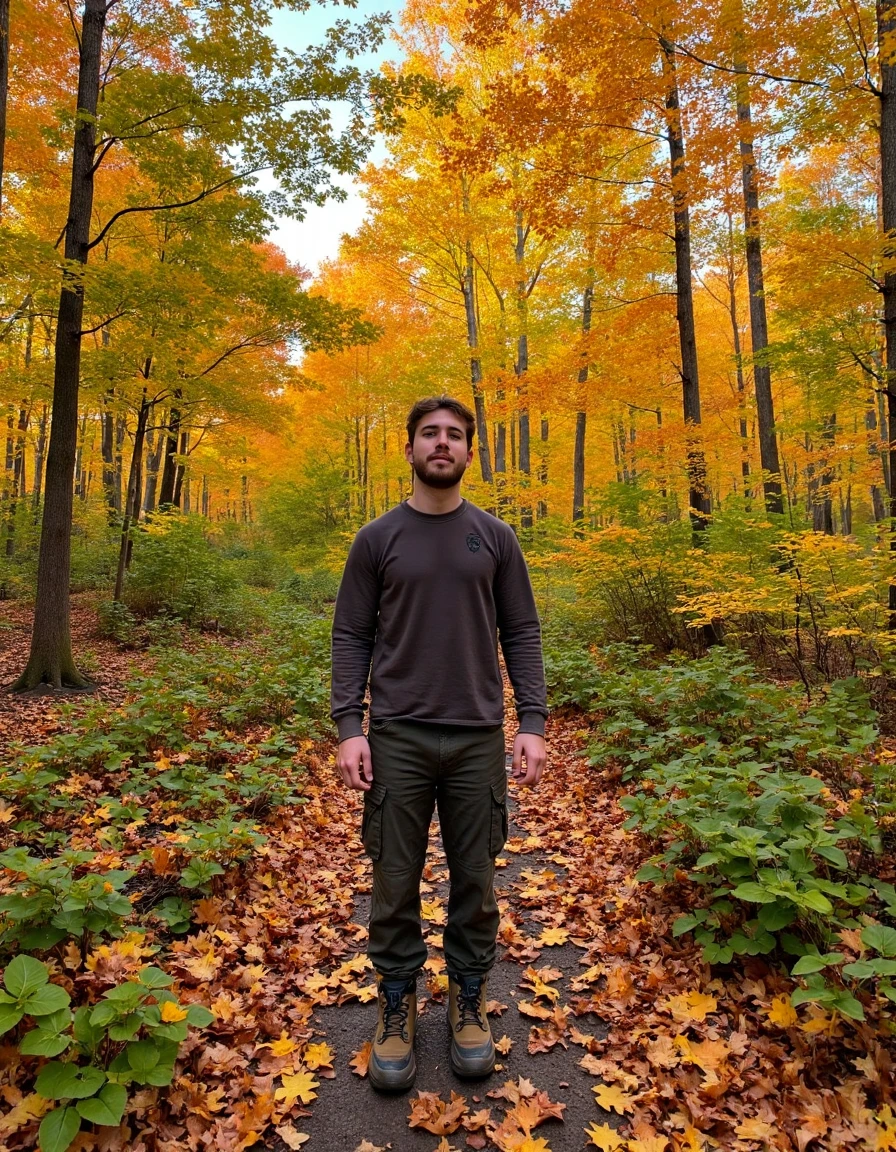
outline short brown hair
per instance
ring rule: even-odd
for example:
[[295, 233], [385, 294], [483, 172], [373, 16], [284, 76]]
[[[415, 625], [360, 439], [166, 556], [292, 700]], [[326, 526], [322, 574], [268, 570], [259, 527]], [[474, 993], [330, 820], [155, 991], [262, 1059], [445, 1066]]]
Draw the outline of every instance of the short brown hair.
[[409, 443], [413, 444], [414, 438], [418, 425], [424, 417], [441, 408], [450, 410], [465, 424], [468, 450], [472, 445], [475, 428], [475, 417], [472, 411], [460, 401], [445, 394], [428, 397], [416, 402], [408, 414], [406, 425]]

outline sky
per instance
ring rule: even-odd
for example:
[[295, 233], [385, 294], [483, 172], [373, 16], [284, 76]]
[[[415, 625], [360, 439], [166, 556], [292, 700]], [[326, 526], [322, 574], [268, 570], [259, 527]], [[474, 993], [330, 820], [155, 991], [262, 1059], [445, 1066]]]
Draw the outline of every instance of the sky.
[[[366, 208], [365, 201], [348, 177], [338, 181], [348, 192], [348, 199], [342, 203], [330, 201], [322, 207], [310, 205], [302, 222], [287, 218], [279, 218], [277, 227], [271, 239], [284, 250], [290, 260], [301, 264], [312, 272], [316, 272], [322, 262], [337, 257], [341, 234], [353, 232], [362, 223]], [[313, 4], [308, 12], [300, 13], [286, 9], [274, 10], [271, 31], [277, 43], [298, 52], [310, 45], [323, 41], [327, 28], [338, 19], [346, 18], [358, 22], [371, 15], [388, 12], [396, 24], [402, 5], [394, 0], [358, 0], [356, 8], [330, 4]], [[400, 54], [397, 45], [387, 40], [380, 50], [355, 60], [359, 67], [375, 69], [385, 61], [398, 59]], [[345, 122], [338, 105], [334, 105], [332, 117], [335, 129], [340, 129]], [[385, 151], [380, 143], [370, 157], [375, 161], [384, 157]]]

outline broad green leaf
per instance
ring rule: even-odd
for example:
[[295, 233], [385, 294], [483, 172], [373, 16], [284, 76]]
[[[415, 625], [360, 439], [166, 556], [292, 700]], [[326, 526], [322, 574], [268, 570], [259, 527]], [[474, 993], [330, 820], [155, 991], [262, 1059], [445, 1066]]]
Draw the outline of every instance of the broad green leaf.
[[130, 1067], [138, 1076], [144, 1076], [160, 1062], [160, 1051], [157, 1045], [150, 1040], [131, 1042], [126, 1049], [127, 1059]]
[[70, 1003], [70, 995], [62, 988], [53, 984], [48, 984], [30, 994], [23, 1004], [27, 1013], [34, 1017], [41, 1017], [51, 1015], [68, 1007]]
[[103, 1038], [104, 1030], [102, 1026], [94, 1024], [91, 1019], [92, 1009], [85, 1005], [77, 1009], [74, 1015], [73, 1031], [76, 1040], [89, 1049], [95, 1049]]
[[769, 932], [776, 932], [792, 923], [797, 914], [794, 906], [786, 901], [777, 900], [771, 903], [763, 904], [759, 909], [757, 915], [760, 924]]
[[174, 1074], [174, 1064], [161, 1062], [157, 1065], [148, 1071], [143, 1079], [146, 1084], [158, 1087], [166, 1087], [171, 1084]]
[[821, 892], [809, 889], [802, 892], [799, 897], [800, 901], [804, 906], [820, 913], [828, 914], [833, 911], [833, 907], [830, 901]]
[[94, 1095], [106, 1080], [105, 1072], [93, 1067], [78, 1068], [75, 1064], [53, 1061], [42, 1069], [37, 1078], [35, 1086], [37, 1093], [49, 1099], [82, 1099]]
[[41, 1122], [39, 1130], [39, 1146], [42, 1152], [66, 1152], [80, 1130], [81, 1124], [81, 1118], [74, 1107], [65, 1107], [55, 1109], [46, 1115]]
[[64, 1051], [71, 1043], [70, 1037], [38, 1028], [28, 1031], [19, 1044], [19, 1050], [22, 1054], [47, 1057], [55, 1057]]
[[791, 970], [792, 976], [799, 976], [819, 972], [829, 966], [829, 962], [824, 956], [808, 954], [800, 958], [795, 964]]
[[124, 1010], [108, 1000], [105, 1000], [96, 1005], [93, 1009], [89, 1010], [89, 1015], [90, 1025], [95, 1029], [100, 1029], [107, 1026], [117, 1019], [123, 1014]]
[[148, 988], [152, 989], [168, 987], [173, 983], [173, 979], [158, 967], [152, 966], [148, 966], [141, 971], [139, 975], [139, 982]]
[[844, 966], [842, 970], [843, 975], [855, 979], [867, 979], [877, 975], [875, 965], [869, 961], [860, 959], [860, 960]]
[[17, 1007], [13, 1004], [0, 1004], [0, 1035], [9, 1031], [17, 1025], [24, 1015], [24, 1010]]
[[848, 860], [845, 852], [841, 849], [833, 845], [826, 845], [816, 849], [817, 854], [832, 863], [838, 868], [844, 870], [848, 868]]
[[739, 899], [751, 902], [762, 903], [770, 903], [776, 899], [775, 894], [771, 892], [761, 884], [754, 882], [748, 882], [739, 885], [733, 889], [732, 894]]
[[187, 1008], [187, 1022], [192, 1026], [202, 1028], [209, 1026], [214, 1022], [216, 1015], [202, 1005], [194, 1004], [190, 1004]]
[[30, 956], [22, 954], [15, 957], [7, 966], [4, 973], [4, 984], [11, 995], [20, 1000], [26, 997], [48, 983], [49, 974], [44, 964]]
[[127, 1102], [127, 1089], [122, 1085], [106, 1083], [98, 1095], [79, 1102], [76, 1107], [81, 1117], [95, 1124], [110, 1126], [120, 1125]]
[[847, 992], [841, 992], [835, 996], [831, 1003], [833, 1007], [843, 1015], [855, 1020], [860, 1021], [865, 1020], [865, 1015], [863, 1007], [859, 1001]]
[[874, 924], [865, 927], [862, 931], [861, 936], [862, 943], [867, 947], [873, 949], [886, 957], [896, 957], [896, 929], [878, 924]]

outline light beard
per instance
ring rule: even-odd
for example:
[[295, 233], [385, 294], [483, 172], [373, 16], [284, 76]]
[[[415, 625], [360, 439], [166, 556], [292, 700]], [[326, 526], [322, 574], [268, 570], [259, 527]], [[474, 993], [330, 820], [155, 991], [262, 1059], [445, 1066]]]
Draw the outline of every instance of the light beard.
[[424, 484], [435, 489], [448, 489], [459, 483], [466, 470], [467, 462], [463, 461], [450, 470], [439, 470], [431, 466], [429, 462], [425, 460], [420, 464], [415, 458], [413, 464], [414, 475]]

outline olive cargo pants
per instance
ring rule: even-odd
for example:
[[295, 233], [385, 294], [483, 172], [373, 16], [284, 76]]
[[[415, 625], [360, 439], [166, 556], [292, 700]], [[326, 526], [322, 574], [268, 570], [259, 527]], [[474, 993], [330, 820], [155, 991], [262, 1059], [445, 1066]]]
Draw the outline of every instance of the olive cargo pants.
[[374, 865], [368, 954], [377, 972], [390, 981], [415, 977], [428, 957], [422, 931], [420, 886], [431, 820], [436, 806], [449, 869], [450, 890], [443, 942], [448, 972], [460, 975], [485, 975], [494, 965], [499, 914], [494, 892], [494, 861], [507, 837], [506, 778], [503, 729], [447, 726], [414, 721], [372, 721], [369, 734], [373, 768], [373, 785], [364, 798], [362, 841]]

